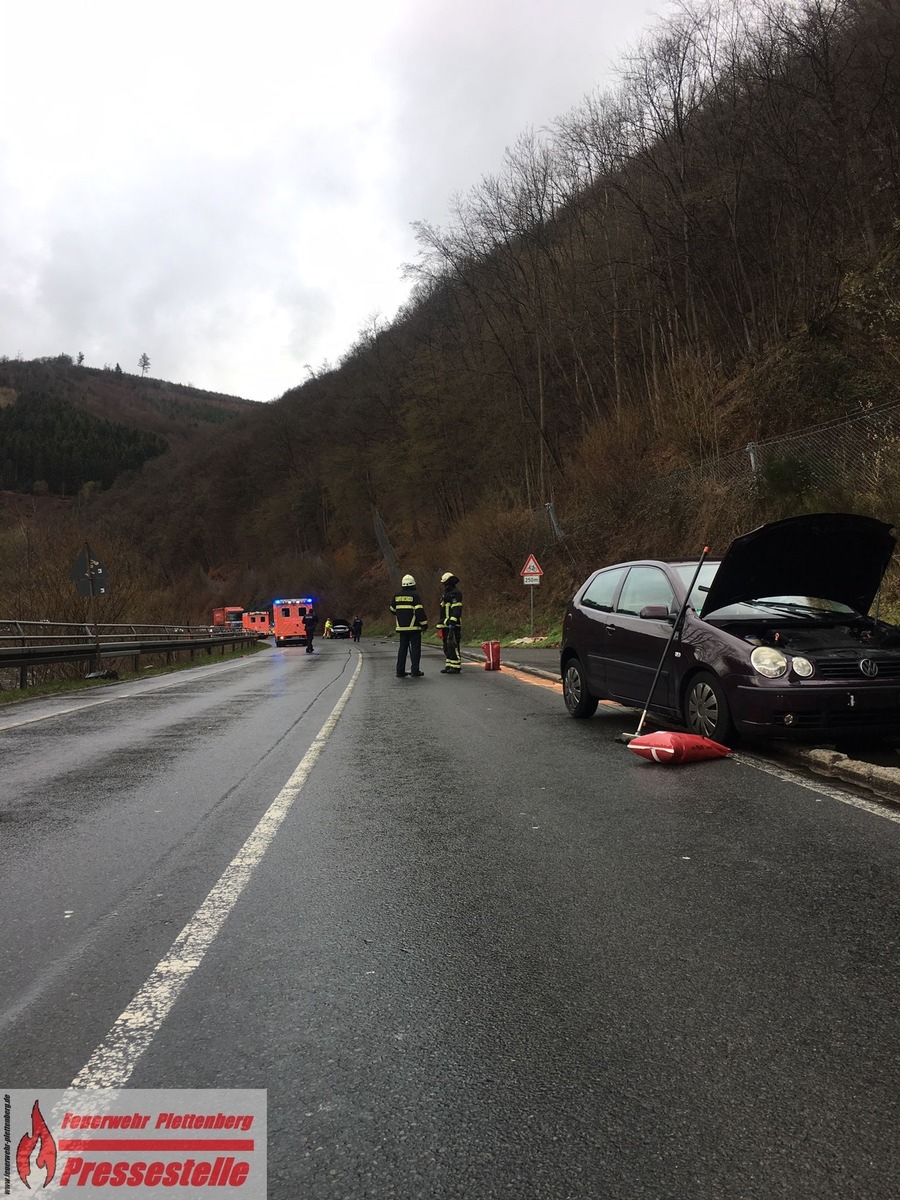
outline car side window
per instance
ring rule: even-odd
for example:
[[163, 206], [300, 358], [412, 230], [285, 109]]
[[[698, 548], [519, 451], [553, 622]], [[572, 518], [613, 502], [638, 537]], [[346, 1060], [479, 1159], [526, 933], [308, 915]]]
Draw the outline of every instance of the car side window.
[[602, 572], [590, 583], [581, 599], [581, 604], [585, 607], [606, 612], [611, 612], [616, 591], [625, 573], [624, 567]]
[[637, 616], [644, 607], [650, 605], [665, 605], [672, 613], [674, 601], [674, 591], [665, 574], [659, 568], [651, 566], [637, 566], [631, 568], [622, 590], [617, 609], [619, 613]]

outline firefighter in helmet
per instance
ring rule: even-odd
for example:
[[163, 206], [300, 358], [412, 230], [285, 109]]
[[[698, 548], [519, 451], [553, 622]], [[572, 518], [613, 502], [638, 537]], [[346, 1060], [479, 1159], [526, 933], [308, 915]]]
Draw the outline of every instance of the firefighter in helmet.
[[437, 628], [443, 631], [443, 638], [445, 665], [441, 673], [458, 675], [461, 671], [460, 645], [461, 641], [462, 595], [458, 587], [459, 579], [450, 572], [446, 572], [441, 576], [442, 592], [440, 603], [440, 619]]
[[421, 677], [425, 674], [420, 669], [421, 643], [421, 635], [428, 627], [428, 620], [417, 591], [416, 581], [412, 575], [406, 573], [401, 580], [401, 589], [394, 597], [390, 605], [390, 610], [395, 616], [399, 642], [396, 666], [397, 678], [405, 678], [407, 674], [406, 669], [407, 655], [409, 656], [410, 668], [409, 674], [413, 677]]

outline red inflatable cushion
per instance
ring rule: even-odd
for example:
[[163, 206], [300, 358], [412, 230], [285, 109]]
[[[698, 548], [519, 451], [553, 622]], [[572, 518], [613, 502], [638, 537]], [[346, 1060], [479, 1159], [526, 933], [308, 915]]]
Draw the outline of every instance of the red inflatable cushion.
[[702, 736], [679, 732], [659, 731], [632, 739], [628, 744], [630, 750], [641, 757], [657, 763], [682, 763], [730, 757], [732, 752], [727, 746]]

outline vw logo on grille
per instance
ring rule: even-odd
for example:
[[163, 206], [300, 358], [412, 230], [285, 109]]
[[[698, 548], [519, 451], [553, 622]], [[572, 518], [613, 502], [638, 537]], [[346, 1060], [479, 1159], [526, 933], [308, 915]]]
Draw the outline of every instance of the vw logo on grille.
[[862, 674], [867, 677], [872, 678], [878, 674], [878, 664], [873, 660], [869, 658], [864, 658], [859, 664]]

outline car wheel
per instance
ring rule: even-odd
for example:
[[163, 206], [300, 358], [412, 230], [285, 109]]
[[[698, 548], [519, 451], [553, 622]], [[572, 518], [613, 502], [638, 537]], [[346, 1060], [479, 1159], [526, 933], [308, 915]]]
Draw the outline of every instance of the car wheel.
[[567, 661], [564, 669], [563, 680], [563, 691], [566, 707], [571, 716], [578, 718], [590, 718], [595, 712], [598, 705], [598, 698], [592, 695], [587, 688], [583, 667], [579, 660], [573, 657]]
[[280, 646], [279, 647], [283, 645], [283, 639], [281, 638], [276, 637], [275, 642], [276, 646]]
[[691, 678], [684, 698], [684, 720], [691, 733], [725, 744], [734, 739], [734, 727], [725, 693], [718, 678], [710, 672], [701, 672]]

